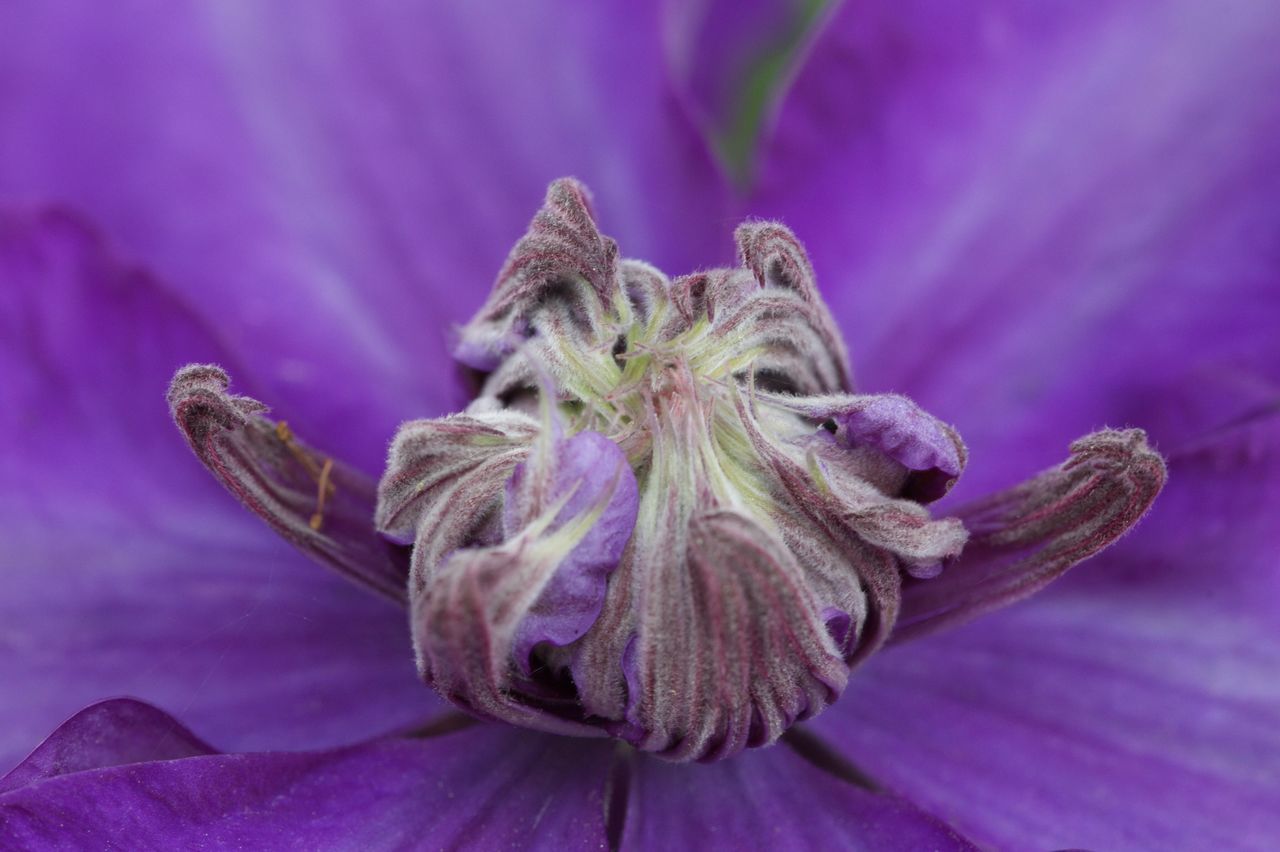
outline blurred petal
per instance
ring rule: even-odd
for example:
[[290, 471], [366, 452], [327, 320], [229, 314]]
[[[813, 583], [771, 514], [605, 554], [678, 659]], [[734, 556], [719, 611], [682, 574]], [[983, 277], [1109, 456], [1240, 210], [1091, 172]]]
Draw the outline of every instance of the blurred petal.
[[814, 766], [783, 745], [746, 752], [730, 760], [707, 764], [673, 764], [646, 757], [634, 758], [622, 849], [667, 849], [677, 837], [680, 847], [717, 850], [755, 849], [940, 850], [967, 850], [975, 848], [941, 821], [898, 798], [868, 791]]
[[1145, 427], [1157, 445], [1171, 444], [1240, 412], [1280, 386], [1280, 289], [1276, 284], [1280, 250], [1280, 100], [1262, 95], [1280, 86], [1280, 13], [1266, 0], [1207, 5], [1190, 0], [1151, 4], [992, 2], [957, 4], [936, 0], [846, 3], [823, 31], [783, 110], [754, 209], [786, 219], [810, 249], [819, 279], [848, 335], [856, 369], [868, 388], [900, 390], [958, 428], [973, 452], [968, 494], [1010, 483], [1035, 469], [1035, 454], [1106, 425]]
[[241, 373], [304, 434], [376, 474], [387, 440], [401, 420], [456, 409], [462, 398], [447, 357], [450, 329], [477, 308], [551, 178], [573, 173], [593, 187], [603, 223], [635, 255], [681, 270], [715, 261], [708, 248], [732, 251], [723, 219], [724, 193], [703, 145], [669, 94], [656, 7], [553, 2], [437, 4], [295, 0], [291, 2], [153, 3], [132, 0], [107, 6], [86, 2], [6, 4], [0, 16], [0, 86], [7, 102], [0, 140], [0, 195], [67, 200], [88, 213], [211, 317], [255, 373]]
[[898, 648], [877, 657], [853, 679], [841, 703], [814, 724], [855, 762], [887, 786], [954, 822], [975, 840], [1004, 848], [1267, 849], [1280, 834], [1280, 595], [1275, 556], [1280, 549], [1280, 418], [1273, 413], [1170, 456], [1169, 485], [1138, 532], [1034, 599], [953, 631]]
[[839, 3], [822, 0], [703, 0], [699, 2], [664, 2], [664, 39], [670, 72], [696, 125], [702, 130], [727, 173], [741, 184], [754, 174], [761, 133], [775, 117], [778, 104], [828, 10]]
[[0, 793], [55, 776], [114, 766], [161, 760], [172, 760], [214, 753], [214, 749], [204, 743], [179, 722], [151, 705], [131, 699], [111, 699], [86, 708], [61, 725], [18, 766], [0, 779]]
[[130, 848], [340, 848], [345, 849], [436, 848], [477, 848], [598, 849], [604, 844], [604, 789], [611, 747], [484, 726], [428, 739], [380, 741], [326, 752], [210, 755], [109, 767], [55, 777], [0, 795], [0, 822], [9, 841], [22, 848], [108, 848], [125, 840]]
[[5, 395], [0, 410], [0, 540], [0, 577], [0, 684], [22, 700], [0, 702], [0, 768], [7, 768], [57, 722], [90, 702], [126, 692], [177, 709], [221, 744], [236, 748], [329, 746], [418, 721], [440, 703], [414, 677], [410, 637], [402, 614], [298, 556], [227, 496], [192, 457], [164, 410], [163, 391], [175, 368], [191, 357], [235, 365], [208, 329], [148, 275], [117, 260], [84, 224], [64, 213], [0, 216], [0, 387]]

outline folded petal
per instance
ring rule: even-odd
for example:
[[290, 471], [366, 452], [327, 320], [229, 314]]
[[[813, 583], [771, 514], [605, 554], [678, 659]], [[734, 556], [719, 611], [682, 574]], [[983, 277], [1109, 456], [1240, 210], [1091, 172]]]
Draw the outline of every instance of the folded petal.
[[[804, 320], [799, 329], [791, 330], [791, 346], [799, 346], [805, 332], [816, 337], [818, 346], [805, 353], [802, 360], [814, 365], [828, 366], [828, 374], [820, 387], [822, 392], [852, 389], [852, 377], [845, 342], [819, 293], [812, 266], [805, 249], [789, 229], [775, 222], [748, 221], [736, 229], [735, 236], [742, 265], [751, 271], [760, 287], [766, 291], [772, 288], [796, 294], [808, 309], [801, 314]], [[775, 308], [771, 318], [781, 319], [780, 312]]]
[[[530, 655], [536, 645], [545, 642], [561, 648], [584, 636], [601, 612], [608, 577], [616, 567], [634, 529], [639, 500], [638, 487], [627, 458], [616, 444], [598, 433], [584, 431], [556, 444], [546, 458], [535, 457], [519, 466], [507, 488], [510, 496], [517, 477], [523, 476], [532, 481], [538, 476], [533, 467], [541, 466], [550, 481], [545, 489], [531, 488], [525, 494], [541, 492], [547, 505], [539, 515], [530, 515], [525, 524], [535, 523], [556, 505], [561, 506], [542, 535], [549, 536], [586, 518], [591, 522], [560, 563], [517, 629], [515, 648], [516, 661], [528, 673]], [[522, 502], [508, 497], [507, 508], [514, 509]]]
[[1280, 690], [1274, 673], [1280, 669], [1280, 597], [1275, 558], [1280, 541], [1274, 519], [1280, 508], [1280, 420], [1274, 413], [1169, 454], [1169, 484], [1138, 531], [1031, 600], [959, 628], [890, 649], [863, 668], [838, 706], [813, 724], [857, 764], [890, 788], [949, 819], [975, 840], [1000, 848], [1069, 848], [1266, 849], [1280, 832]]
[[1106, 430], [1074, 442], [1068, 461], [1022, 484], [955, 510], [971, 536], [960, 557], [936, 578], [904, 582], [902, 610], [891, 640], [903, 641], [973, 618], [1034, 594], [1073, 566], [1099, 553], [1131, 529], [1148, 510], [1166, 482], [1165, 461], [1147, 446], [1145, 436], [1140, 430], [1116, 431]]
[[[457, 549], [438, 566], [415, 560], [412, 621], [421, 675], [447, 698], [481, 716], [555, 732], [601, 735], [582, 722], [583, 712], [575, 690], [556, 683], [557, 671], [534, 651], [555, 651], [580, 639], [599, 618], [609, 575], [615, 570], [635, 526], [638, 492], [633, 473], [622, 450], [598, 433], [585, 432], [557, 441], [545, 432], [527, 459], [515, 469], [507, 485], [503, 515], [507, 538], [497, 545]], [[430, 542], [418, 541], [415, 551], [427, 551]]]
[[504, 486], [516, 466], [526, 457], [538, 427], [537, 421], [517, 411], [471, 415], [459, 414], [437, 420], [418, 420], [403, 424], [392, 443], [387, 468], [379, 484], [376, 526], [381, 533], [400, 543], [422, 542], [413, 555], [415, 570], [425, 578], [446, 555], [460, 547], [481, 544], [496, 544], [501, 532], [501, 499]]
[[653, 527], [638, 526], [635, 541], [611, 586], [604, 614], [585, 640], [576, 677], [587, 711], [617, 718], [623, 715], [615, 702], [625, 701], [626, 728], [619, 733], [644, 749], [674, 760], [714, 760], [776, 740], [791, 724], [820, 712], [839, 696], [849, 675], [826, 627], [820, 607], [795, 558], [777, 535], [746, 514], [727, 510], [691, 510], [686, 497], [665, 491], [647, 492], [641, 506], [641, 524], [657, 522]]
[[176, 369], [191, 357], [239, 368], [216, 335], [153, 277], [120, 261], [80, 219], [53, 210], [0, 217], [0, 384], [6, 397], [0, 408], [0, 576], [0, 679], [9, 698], [0, 703], [0, 769], [8, 768], [57, 722], [93, 701], [127, 693], [177, 709], [217, 742], [236, 748], [329, 746], [419, 721], [442, 706], [414, 678], [410, 637], [396, 609], [344, 583], [295, 553], [222, 491], [185, 446], [163, 405], [164, 388]]
[[964, 469], [967, 458], [967, 449], [956, 430], [926, 412], [909, 398], [894, 394], [838, 395], [802, 398], [769, 397], [769, 401], [812, 419], [829, 422], [839, 443], [852, 450], [864, 447], [877, 451], [906, 468], [908, 475], [900, 490], [901, 495], [920, 502], [933, 502], [946, 494]]
[[304, 434], [370, 473], [378, 471], [386, 439], [402, 420], [458, 408], [463, 391], [447, 368], [450, 330], [479, 305], [533, 204], [551, 179], [573, 173], [593, 185], [604, 217], [639, 255], [678, 269], [708, 263], [708, 249], [723, 245], [724, 189], [697, 134], [671, 98], [658, 9], [651, 4], [621, 9], [555, 2], [520, 5], [484, 2], [445, 7], [381, 2], [355, 9], [340, 0], [275, 5], [127, 3], [107, 9], [96, 3], [6, 5], [0, 16], [0, 78], [9, 118], [0, 129], [0, 195], [66, 200], [87, 212], [217, 321], [228, 343], [255, 371], [235, 371]]
[[780, 850], [831, 848], [855, 850], [968, 850], [976, 848], [944, 822], [897, 797], [872, 792], [816, 767], [784, 745], [744, 753], [732, 759], [709, 765], [673, 765], [642, 756], [633, 760], [622, 845], [624, 849], [658, 849], [672, 846], [717, 850], [764, 848]]
[[394, 602], [407, 603], [409, 551], [381, 539], [374, 527], [376, 496], [374, 482], [342, 462], [321, 455], [293, 436], [285, 421], [271, 421], [263, 415], [267, 407], [255, 400], [228, 394], [229, 377], [221, 368], [211, 365], [191, 365], [180, 370], [171, 382], [168, 398], [173, 419], [200, 461], [246, 508], [267, 522], [272, 529], [309, 557]]
[[805, 239], [866, 387], [897, 389], [956, 424], [978, 460], [967, 482], [971, 494], [1009, 485], [1045, 450], [1106, 425], [1144, 427], [1159, 446], [1170, 446], [1245, 411], [1280, 382], [1280, 287], [1276, 287], [1276, 233], [1280, 225], [1280, 101], [1256, 95], [1280, 86], [1280, 16], [1268, 0], [1246, 0], [1223, 7], [1187, 0], [1154, 4], [966, 3], [887, 0], [843, 5], [823, 29], [782, 110], [753, 209], [785, 219]]
[[51, 777], [107, 767], [212, 754], [216, 751], [171, 716], [150, 705], [133, 699], [111, 699], [85, 708], [61, 725], [16, 767], [0, 779], [0, 794]]
[[124, 844], [134, 848], [413, 848], [417, 847], [476, 848], [598, 849], [604, 844], [604, 794], [611, 752], [610, 747], [496, 727], [479, 727], [426, 739], [378, 741], [331, 751], [304, 753], [213, 754], [89, 769], [36, 782], [0, 795], [0, 823], [7, 839], [18, 847], [103, 848]]

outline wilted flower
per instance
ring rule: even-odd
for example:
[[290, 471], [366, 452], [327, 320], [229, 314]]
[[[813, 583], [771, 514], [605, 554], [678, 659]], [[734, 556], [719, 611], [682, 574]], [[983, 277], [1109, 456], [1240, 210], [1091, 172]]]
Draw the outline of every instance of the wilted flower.
[[[156, 21], [86, 6], [87, 21], [14, 6], [1, 39], [0, 76], [21, 120], [0, 127], [4, 193], [71, 200], [167, 280], [135, 270], [73, 211], [8, 211], [0, 225], [5, 457], [3, 465], [5, 747], [14, 760], [74, 706], [127, 691], [187, 719], [225, 755], [153, 705], [119, 698], [79, 712], [0, 782], [0, 826], [17, 845], [443, 846], [956, 846], [1265, 846], [1277, 827], [1273, 616], [1276, 351], [1274, 104], [1255, 91], [1280, 75], [1266, 37], [1278, 22], [1265, 6], [997, 10], [924, 6], [683, 9], [623, 14], [590, 6], [549, 24], [528, 10], [397, 9], [382, 16], [244, 5], [170, 7]], [[242, 520], [165, 431], [156, 392], [183, 361], [169, 391], [172, 414], [206, 467], [293, 546], [408, 610], [408, 617], [307, 571]], [[541, 181], [578, 173], [593, 185], [630, 261], [600, 232], [581, 185], [560, 180], [453, 348], [475, 382], [474, 399], [459, 398], [443, 351], [451, 323], [465, 319]], [[1170, 461], [1171, 485], [1148, 524], [1059, 593], [897, 649], [1034, 592], [1129, 529], [1162, 486], [1165, 467], [1140, 430], [1148, 429]], [[735, 266], [668, 277], [710, 263], [741, 220]], [[400, 425], [380, 486], [369, 476], [397, 421]], [[75, 47], [74, 73], [58, 75], [46, 58]], [[413, 651], [421, 677], [467, 716], [443, 706], [411, 676]], [[843, 340], [847, 333], [862, 380], [854, 387]], [[960, 498], [942, 500], [969, 461]]]

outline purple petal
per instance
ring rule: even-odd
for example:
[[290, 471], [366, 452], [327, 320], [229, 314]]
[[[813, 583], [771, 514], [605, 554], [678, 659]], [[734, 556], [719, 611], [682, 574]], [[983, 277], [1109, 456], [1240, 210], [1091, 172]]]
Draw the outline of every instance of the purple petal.
[[770, 400], [814, 419], [833, 421], [837, 428], [836, 439], [849, 448], [870, 447], [883, 453], [911, 471], [902, 490], [903, 496], [922, 502], [932, 502], [945, 495], [964, 469], [967, 456], [966, 448], [956, 431], [922, 409], [909, 398], [893, 394], [852, 395]]
[[952, 480], [959, 476], [963, 464], [960, 450], [951, 432], [905, 397], [883, 395], [871, 398], [866, 406], [857, 406], [831, 413], [847, 431], [845, 440], [853, 446], [868, 445], [876, 447], [912, 471], [935, 474], [935, 478], [945, 477]]
[[131, 699], [112, 699], [86, 708], [61, 725], [20, 764], [0, 779], [0, 794], [34, 782], [57, 776], [107, 767], [212, 754], [215, 750], [174, 719], [151, 705]]
[[673, 81], [684, 96], [685, 105], [721, 160], [722, 167], [741, 182], [753, 174], [760, 133], [775, 117], [777, 104], [830, 4], [796, 0], [767, 0], [763, 2], [716, 0], [709, 2], [664, 4], [667, 59]]
[[[418, 556], [432, 544], [420, 536], [416, 546], [411, 609], [420, 674], [445, 697], [480, 716], [559, 733], [600, 736], [602, 732], [582, 722], [583, 710], [577, 693], [558, 682], [550, 665], [534, 660], [534, 647], [543, 641], [563, 647], [582, 637], [601, 614], [608, 576], [616, 569], [634, 527], [639, 498], [634, 476], [622, 450], [602, 435], [586, 431], [560, 442], [546, 431], [508, 479], [503, 515], [504, 541], [490, 546], [461, 547], [438, 563]], [[421, 426], [403, 431], [393, 455], [399, 460], [384, 485], [397, 483], [413, 470], [411, 440]], [[471, 514], [456, 498], [450, 500], [453, 512]], [[463, 418], [452, 418], [435, 425], [438, 431]], [[406, 490], [397, 485], [383, 493], [394, 495]], [[419, 536], [430, 535], [430, 526], [419, 526]], [[490, 454], [498, 443], [488, 441]]]
[[198, 729], [234, 748], [328, 746], [419, 721], [441, 705], [414, 677], [410, 637], [397, 611], [299, 557], [228, 497], [192, 457], [164, 410], [163, 389], [175, 369], [191, 356], [237, 366], [212, 333], [151, 277], [118, 261], [82, 223], [62, 213], [0, 217], [0, 383], [6, 398], [0, 409], [0, 574], [5, 578], [0, 603], [0, 681], [13, 699], [0, 702], [0, 769], [17, 761], [53, 724], [95, 700], [125, 693], [181, 710]]
[[481, 304], [506, 254], [550, 179], [572, 173], [593, 187], [603, 222], [638, 256], [675, 269], [713, 262], [708, 246], [727, 254], [724, 189], [692, 127], [674, 106], [663, 60], [658, 8], [650, 3], [620, 10], [569, 3], [470, 3], [445, 7], [379, 3], [353, 8], [342, 0], [206, 9], [202, 4], [86, 3], [6, 5], [0, 16], [0, 86], [6, 94], [6, 119], [0, 129], [0, 195], [63, 199], [83, 209], [217, 321], [229, 344], [255, 371], [235, 371], [304, 434], [374, 474], [398, 422], [458, 407], [462, 394], [446, 365], [449, 333]]
[[1280, 86], [1280, 16], [1267, 0], [1247, 0], [1225, 7], [1188, 0], [1153, 4], [971, 3], [883, 0], [842, 6], [822, 33], [783, 110], [755, 210], [783, 218], [806, 240], [820, 281], [849, 339], [864, 386], [897, 388], [957, 426], [978, 461], [968, 482], [977, 493], [1008, 484], [1034, 465], [1038, 453], [1103, 426], [1139, 425], [1165, 447], [1240, 413], [1280, 377], [1280, 288], [1276, 288], [1276, 232], [1280, 225], [1280, 99], [1257, 96]]
[[634, 759], [623, 840], [624, 848], [649, 849], [668, 848], [674, 843], [682, 848], [807, 850], [812, 849], [890, 850], [928, 849], [967, 850], [975, 848], [940, 820], [895, 797], [870, 792], [817, 768], [783, 745], [744, 753], [730, 760], [707, 765], [676, 765], [642, 756]]
[[[531, 654], [540, 641], [563, 647], [582, 637], [599, 616], [603, 604], [607, 579], [616, 568], [634, 528], [639, 504], [638, 485], [625, 455], [614, 442], [596, 432], [583, 432], [556, 444], [550, 499], [555, 500], [573, 492], [548, 531], [553, 531], [574, 519], [589, 513], [605, 501], [599, 518], [563, 561], [517, 630], [512, 654], [528, 675]], [[513, 481], [534, 462], [524, 462], [513, 476]], [[506, 509], [511, 510], [515, 501], [509, 498]]]
[[951, 821], [975, 841], [996, 848], [1064, 848], [1265, 849], [1280, 835], [1277, 758], [1280, 753], [1280, 695], [1274, 675], [1280, 662], [1274, 631], [1260, 631], [1210, 608], [1170, 607], [1138, 597], [1115, 599], [1050, 592], [1023, 607], [1013, 608], [937, 638], [890, 650], [866, 665], [844, 701], [813, 723], [850, 758], [890, 788]]
[[481, 727], [427, 739], [381, 741], [325, 752], [209, 755], [110, 767], [54, 777], [0, 795], [0, 821], [7, 839], [18, 847], [106, 848], [125, 843], [132, 848], [415, 848], [421, 846], [460, 848], [596, 849], [604, 845], [604, 790], [612, 747], [500, 728]]
[[853, 760], [892, 789], [947, 817], [977, 841], [1001, 848], [1268, 848], [1280, 833], [1280, 654], [1280, 593], [1274, 557], [1280, 547], [1280, 419], [1273, 414], [1169, 455], [1169, 485], [1138, 532], [1032, 600], [945, 634], [895, 648], [864, 666], [844, 700], [814, 724]]

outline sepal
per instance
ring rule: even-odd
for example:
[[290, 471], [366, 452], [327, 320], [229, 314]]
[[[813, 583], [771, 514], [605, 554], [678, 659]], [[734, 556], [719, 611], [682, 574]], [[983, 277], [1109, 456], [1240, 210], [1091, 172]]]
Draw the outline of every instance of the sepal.
[[236, 498], [294, 546], [317, 561], [401, 604], [407, 600], [408, 552], [378, 537], [373, 524], [375, 489], [372, 481], [351, 467], [315, 451], [291, 432], [284, 422], [275, 422], [265, 417], [266, 406], [254, 399], [228, 394], [229, 378], [221, 368], [211, 365], [191, 365], [180, 369], [171, 382], [167, 398], [173, 418], [197, 457]]
[[956, 513], [970, 531], [971, 539], [960, 558], [935, 579], [920, 583], [907, 582], [903, 595], [903, 612], [892, 641], [903, 641], [963, 622], [1027, 597], [1120, 538], [1142, 518], [1167, 481], [1163, 458], [1149, 447], [1142, 430], [1103, 430], [1073, 442], [1068, 461], [1019, 485], [958, 509]]

